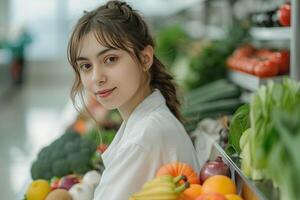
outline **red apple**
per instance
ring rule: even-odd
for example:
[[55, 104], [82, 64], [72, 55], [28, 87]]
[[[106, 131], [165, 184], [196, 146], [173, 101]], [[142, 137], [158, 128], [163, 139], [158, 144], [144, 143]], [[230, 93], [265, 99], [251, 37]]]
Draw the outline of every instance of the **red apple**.
[[221, 194], [217, 193], [205, 193], [207, 194], [203, 194], [196, 198], [195, 200], [227, 200], [225, 196]]
[[54, 178], [51, 178], [50, 183], [51, 190], [54, 190], [58, 188], [59, 186], [59, 184], [60, 178], [56, 177], [52, 177]]
[[77, 176], [73, 175], [68, 175], [63, 177], [62, 177], [59, 182], [58, 184], [58, 188], [69, 190], [73, 185], [80, 182], [79, 178]]

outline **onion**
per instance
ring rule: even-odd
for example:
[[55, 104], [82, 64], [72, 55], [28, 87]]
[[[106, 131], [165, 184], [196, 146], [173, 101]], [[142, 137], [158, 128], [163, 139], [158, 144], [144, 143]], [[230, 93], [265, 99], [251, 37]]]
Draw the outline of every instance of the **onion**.
[[228, 166], [224, 163], [221, 157], [220, 156], [216, 158], [216, 160], [211, 161], [207, 161], [203, 167], [202, 168], [200, 172], [200, 182], [202, 183], [208, 178], [215, 175], [221, 175], [228, 176], [230, 179], [231, 175], [230, 170]]

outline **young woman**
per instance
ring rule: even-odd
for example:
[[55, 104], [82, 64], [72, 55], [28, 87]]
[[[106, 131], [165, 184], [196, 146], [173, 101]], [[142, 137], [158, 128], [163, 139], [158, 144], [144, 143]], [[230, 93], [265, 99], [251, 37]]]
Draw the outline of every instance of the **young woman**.
[[182, 124], [182, 118], [180, 112], [180, 106], [175, 85], [172, 77], [154, 54], [154, 43], [145, 22], [139, 14], [124, 2], [116, 1], [110, 1], [104, 5], [92, 11], [86, 13], [79, 20], [74, 29], [69, 42], [68, 51], [68, 58], [76, 74], [76, 78], [71, 93], [73, 101], [78, 94], [87, 92], [95, 96], [98, 102], [108, 109], [118, 109], [123, 119], [123, 122], [112, 143], [102, 156], [105, 167], [100, 184], [95, 190], [94, 200], [127, 200], [131, 194], [139, 190], [146, 181], [154, 178], [157, 170], [165, 164], [176, 161], [187, 163], [195, 170], [199, 172], [199, 166], [193, 145]]

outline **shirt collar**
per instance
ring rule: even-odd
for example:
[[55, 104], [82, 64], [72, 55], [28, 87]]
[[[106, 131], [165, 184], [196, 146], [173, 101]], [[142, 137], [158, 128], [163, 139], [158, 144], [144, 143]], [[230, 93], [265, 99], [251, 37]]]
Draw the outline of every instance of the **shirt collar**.
[[137, 122], [137, 121], [141, 119], [152, 111], [154, 110], [161, 105], [165, 103], [165, 99], [164, 97], [158, 89], [155, 89], [152, 93], [143, 100], [134, 110], [127, 121], [123, 121], [114, 139], [107, 149], [102, 155], [103, 162], [105, 167], [108, 167], [109, 163], [114, 155], [115, 148], [123, 138], [126, 134], [128, 131], [128, 135], [130, 133], [133, 127]]
[[165, 99], [160, 90], [156, 89], [154, 89], [154, 91], [139, 104], [134, 110], [131, 114], [129, 118], [126, 123], [125, 133], [126, 131], [126, 130], [130, 130], [137, 121], [147, 115], [161, 105], [165, 103]]

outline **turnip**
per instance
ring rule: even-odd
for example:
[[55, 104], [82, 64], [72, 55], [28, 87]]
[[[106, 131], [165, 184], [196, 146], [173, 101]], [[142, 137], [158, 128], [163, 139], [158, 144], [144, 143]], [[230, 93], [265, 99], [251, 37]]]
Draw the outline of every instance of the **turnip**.
[[93, 170], [88, 172], [84, 175], [83, 180], [83, 182], [89, 184], [94, 190], [99, 183], [101, 178], [100, 172], [99, 174], [96, 170], [95, 170]]
[[92, 200], [93, 198], [93, 190], [89, 184], [81, 182], [83, 183], [80, 183], [73, 185], [69, 191], [70, 195], [72, 196], [73, 200]]

